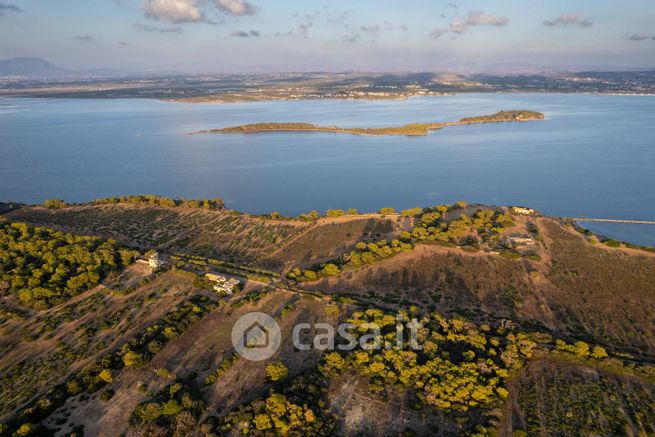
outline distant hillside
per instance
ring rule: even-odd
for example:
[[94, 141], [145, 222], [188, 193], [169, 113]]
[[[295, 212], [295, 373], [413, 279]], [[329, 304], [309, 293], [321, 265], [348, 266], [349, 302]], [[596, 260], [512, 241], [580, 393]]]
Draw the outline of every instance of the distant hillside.
[[19, 57], [17, 58], [13, 58], [0, 60], [0, 76], [48, 76], [64, 74], [68, 72], [68, 70], [58, 67], [40, 58], [28, 57]]

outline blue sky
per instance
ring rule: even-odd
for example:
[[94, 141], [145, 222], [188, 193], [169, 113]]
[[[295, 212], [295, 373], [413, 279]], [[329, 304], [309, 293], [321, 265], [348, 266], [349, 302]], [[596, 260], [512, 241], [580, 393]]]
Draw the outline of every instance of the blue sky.
[[115, 68], [130, 70], [174, 70], [196, 72], [298, 71], [433, 71], [471, 63], [478, 65], [514, 68], [524, 64], [556, 68], [626, 67], [631, 68], [655, 68], [655, 2], [651, 0], [501, 0], [495, 1], [379, 0], [35, 0], [0, 0], [0, 57], [39, 56], [61, 66], [78, 69]]

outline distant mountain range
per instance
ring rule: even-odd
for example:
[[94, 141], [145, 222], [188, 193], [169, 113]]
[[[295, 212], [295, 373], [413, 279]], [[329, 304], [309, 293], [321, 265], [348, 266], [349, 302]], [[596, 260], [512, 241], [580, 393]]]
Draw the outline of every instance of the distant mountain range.
[[76, 70], [59, 67], [41, 58], [35, 57], [15, 57], [17, 58], [0, 59], [0, 77], [13, 77], [48, 78], [55, 78], [68, 76], [81, 77], [119, 77], [128, 74], [124, 71], [109, 69]]
[[[197, 72], [177, 70], [172, 70], [152, 72], [140, 71], [129, 71], [113, 69], [103, 69], [77, 70], [59, 67], [41, 58], [35, 57], [17, 57], [6, 59], [0, 59], [0, 77], [19, 77], [49, 79], [70, 77], [75, 78], [122, 77], [131, 76], [162, 76], [194, 74], [201, 74]], [[444, 74], [461, 74], [465, 75], [482, 74], [547, 75], [551, 75], [563, 72], [592, 71], [602, 72], [606, 71], [611, 72], [634, 71], [634, 69], [614, 66], [575, 67], [565, 68], [557, 68], [521, 63], [498, 63], [487, 65], [481, 65], [467, 60], [452, 60], [438, 64], [434, 71]], [[203, 74], [217, 74], [216, 71], [207, 70]]]
[[13, 58], [0, 60], [0, 76], [58, 76], [72, 73], [72, 71], [62, 68], [56, 66], [43, 59], [34, 57], [19, 57], [17, 58]]

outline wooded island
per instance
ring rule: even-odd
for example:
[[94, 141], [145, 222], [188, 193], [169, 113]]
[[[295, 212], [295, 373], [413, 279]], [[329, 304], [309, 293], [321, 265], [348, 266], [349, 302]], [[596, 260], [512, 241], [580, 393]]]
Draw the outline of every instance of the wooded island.
[[437, 123], [412, 123], [402, 126], [374, 128], [347, 128], [335, 126], [321, 126], [309, 123], [299, 122], [276, 122], [248, 124], [196, 132], [194, 133], [255, 133], [278, 132], [325, 132], [375, 136], [399, 135], [410, 136], [425, 136], [431, 131], [438, 130], [448, 126], [483, 123], [514, 122], [521, 122], [545, 119], [544, 114], [539, 112], [526, 110], [512, 110], [510, 111], [501, 111], [491, 115], [463, 118], [458, 121]]

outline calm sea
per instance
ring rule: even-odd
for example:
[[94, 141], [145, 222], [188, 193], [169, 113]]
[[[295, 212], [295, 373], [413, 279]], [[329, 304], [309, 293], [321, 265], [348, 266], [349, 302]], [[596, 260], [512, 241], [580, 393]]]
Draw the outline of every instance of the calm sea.
[[[479, 94], [442, 97], [416, 98], [403, 101], [288, 101], [218, 105], [172, 103], [148, 100], [84, 100], [0, 99], [0, 199], [36, 203], [52, 197], [76, 201], [125, 194], [155, 193], [168, 196], [223, 197], [231, 208], [253, 213], [277, 211], [291, 215], [315, 209], [354, 207], [367, 212], [386, 206], [402, 208], [460, 201], [504, 205], [527, 205], [552, 215], [655, 220], [655, 97], [542, 94]], [[360, 127], [397, 125], [412, 122], [447, 121], [509, 109], [527, 109], [545, 112], [547, 121], [451, 127], [422, 138], [366, 137], [321, 133], [283, 133], [252, 135], [184, 135], [197, 130], [264, 121], [305, 121], [319, 124]], [[640, 244], [655, 245], [655, 225], [588, 225], [597, 232]]]

